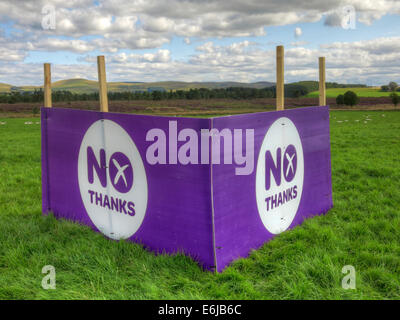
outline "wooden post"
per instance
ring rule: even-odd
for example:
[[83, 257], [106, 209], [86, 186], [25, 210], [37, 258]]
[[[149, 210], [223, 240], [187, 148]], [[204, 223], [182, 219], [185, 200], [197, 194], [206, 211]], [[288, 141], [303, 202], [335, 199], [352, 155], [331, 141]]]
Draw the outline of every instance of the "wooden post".
[[44, 66], [44, 107], [51, 108], [52, 106], [51, 87], [51, 68], [49, 63], [45, 63]]
[[319, 57], [319, 105], [321, 106], [325, 106], [326, 104], [326, 87], [325, 82], [326, 78], [325, 69], [325, 57]]
[[277, 46], [276, 49], [276, 110], [284, 110], [284, 47], [282, 46]]
[[97, 58], [98, 70], [99, 91], [100, 105], [100, 111], [104, 112], [108, 112], [108, 103], [107, 90], [106, 77], [105, 64], [105, 60], [104, 56], [98, 56]]

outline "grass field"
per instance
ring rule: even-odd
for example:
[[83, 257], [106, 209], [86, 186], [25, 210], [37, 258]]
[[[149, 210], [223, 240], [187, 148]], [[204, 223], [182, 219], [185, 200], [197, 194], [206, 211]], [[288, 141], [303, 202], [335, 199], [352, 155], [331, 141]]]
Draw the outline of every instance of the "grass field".
[[[205, 272], [189, 258], [181, 255], [173, 256], [155, 255], [132, 243], [110, 241], [87, 227], [41, 215], [40, 125], [36, 123], [39, 119], [0, 119], [0, 299], [400, 299], [400, 112], [331, 111], [331, 134], [334, 208], [325, 215], [310, 219], [300, 226], [281, 234], [245, 259], [238, 260], [220, 274]], [[56, 267], [57, 290], [41, 289], [42, 267], [49, 264]], [[341, 286], [343, 265], [353, 265], [356, 270], [357, 290], [344, 290]]]
[[[354, 92], [360, 97], [387, 97], [392, 93], [390, 92], [383, 92], [379, 90], [381, 89], [375, 88], [331, 88], [326, 90], [326, 94], [327, 98], [336, 98], [339, 94], [343, 94], [349, 90]], [[313, 91], [306, 95], [305, 97], [310, 97], [310, 98], [319, 96], [319, 92], [317, 91]]]

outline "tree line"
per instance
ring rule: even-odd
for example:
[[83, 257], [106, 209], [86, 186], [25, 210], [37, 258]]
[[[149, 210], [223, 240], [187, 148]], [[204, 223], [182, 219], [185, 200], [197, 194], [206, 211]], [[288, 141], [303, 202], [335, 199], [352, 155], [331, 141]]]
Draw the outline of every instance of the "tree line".
[[396, 82], [392, 81], [387, 85], [382, 85], [381, 87], [381, 91], [386, 92], [391, 92], [400, 91], [400, 88]]
[[[275, 88], [265, 88], [261, 89], [249, 88], [235, 87], [233, 88], [210, 89], [202, 88], [198, 88], [186, 90], [166, 91], [160, 91], [156, 90], [151, 92], [145, 91], [108, 92], [108, 96], [109, 100], [155, 100], [178, 99], [213, 99], [226, 98], [239, 99], [262, 98], [271, 98], [275, 97]], [[23, 102], [28, 103], [44, 101], [44, 94], [42, 89], [35, 90], [32, 92], [22, 92], [20, 91], [0, 94], [0, 103], [19, 103]], [[63, 90], [54, 90], [52, 93], [52, 102], [59, 102], [84, 101], [99, 101], [99, 96], [98, 92], [86, 93], [75, 93]]]
[[[243, 99], [266, 98], [276, 98], [276, 86], [270, 86], [272, 87], [260, 88], [239, 87], [219, 88], [208, 89], [206, 88], [194, 88], [187, 90], [172, 90], [168, 91], [164, 90], [132, 91], [108, 92], [109, 101], [122, 100], [128, 101], [133, 100], [157, 100], [180, 99], [187, 99], [191, 100], [196, 99]], [[44, 96], [42, 88], [31, 91], [13, 91], [9, 93], [0, 93], [0, 103], [39, 103], [44, 101]], [[52, 101], [57, 102], [88, 101], [99, 101], [99, 96], [98, 92], [86, 93], [79, 93], [63, 90], [52, 90]], [[285, 84], [285, 97], [292, 98], [298, 98], [318, 89], [318, 82], [314, 81], [305, 81], [296, 83]], [[326, 83], [327, 88], [345, 86], [337, 83]]]

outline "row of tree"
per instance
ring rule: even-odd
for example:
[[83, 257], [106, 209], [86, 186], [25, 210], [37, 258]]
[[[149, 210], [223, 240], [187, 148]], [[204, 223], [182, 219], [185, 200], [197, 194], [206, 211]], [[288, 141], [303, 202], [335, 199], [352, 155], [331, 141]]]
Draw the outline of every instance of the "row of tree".
[[[108, 96], [109, 100], [157, 100], [180, 99], [226, 99], [224, 98], [237, 99], [270, 98], [276, 98], [276, 86], [259, 89], [255, 88], [237, 87], [210, 89], [202, 88], [195, 88], [187, 90], [183, 90], [167, 91], [163, 90], [141, 91], [108, 92]], [[31, 92], [16, 91], [0, 94], [0, 103], [18, 103], [23, 102], [27, 103], [38, 102], [43, 102], [44, 96], [42, 89]], [[74, 93], [69, 91], [53, 90], [51, 99], [56, 102], [87, 101], [99, 101], [99, 96], [98, 92], [86, 93]], [[305, 95], [312, 91], [317, 90], [318, 83], [314, 81], [302, 81], [304, 82], [293, 83], [285, 85], [285, 97], [293, 98], [297, 98]], [[398, 87], [396, 83], [392, 82], [387, 86], [389, 91], [395, 91]], [[335, 83], [327, 83], [327, 88], [341, 87], [343, 85]], [[338, 104], [345, 104], [344, 99], [344, 95], [338, 96]]]
[[393, 82], [391, 82], [387, 85], [382, 85], [381, 87], [381, 91], [388, 92], [392, 91], [392, 92], [396, 91], [400, 91], [400, 88], [397, 83], [392, 81]]
[[353, 106], [358, 104], [359, 102], [359, 98], [355, 92], [348, 90], [350, 91], [345, 92], [345, 94], [341, 94], [337, 96], [336, 101], [337, 104], [340, 105], [344, 105]]
[[[259, 89], [238, 87], [231, 87], [233, 88], [213, 89], [198, 88], [189, 90], [163, 91], [151, 91], [153, 92], [144, 91], [109, 92], [108, 95], [109, 100], [156, 100], [179, 99], [203, 99], [226, 98], [239, 99], [262, 98], [271, 98], [275, 97], [275, 87]], [[43, 90], [39, 89], [32, 92], [13, 92], [0, 94], [0, 103], [18, 103], [23, 102], [27, 103], [34, 102], [43, 102], [44, 98]], [[99, 100], [99, 96], [98, 92], [88, 93], [73, 93], [69, 91], [52, 91], [52, 101], [57, 102], [84, 101]], [[287, 90], [293, 96], [299, 96], [306, 93], [300, 88], [294, 89]]]
[[[344, 105], [353, 106], [358, 104], [359, 102], [359, 98], [355, 92], [349, 90], [344, 94], [337, 95], [336, 102], [339, 105]], [[390, 97], [394, 106], [396, 106], [400, 103], [400, 99], [399, 95], [395, 92], [390, 93]]]

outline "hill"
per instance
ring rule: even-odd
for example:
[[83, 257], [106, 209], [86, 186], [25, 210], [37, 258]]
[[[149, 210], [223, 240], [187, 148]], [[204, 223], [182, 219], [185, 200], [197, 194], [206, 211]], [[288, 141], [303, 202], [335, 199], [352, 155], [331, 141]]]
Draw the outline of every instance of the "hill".
[[[264, 81], [249, 83], [228, 81], [224, 82], [194, 82], [172, 81], [148, 82], [141, 82], [128, 81], [124, 82], [107, 82], [108, 92], [124, 92], [145, 91], [149, 92], [156, 91], [171, 91], [197, 89], [203, 88], [210, 89], [223, 89], [233, 87], [238, 87], [259, 89], [266, 88], [273, 88], [276, 83]], [[98, 92], [98, 81], [90, 80], [80, 78], [72, 79], [62, 80], [52, 83], [52, 89], [55, 91], [67, 91], [79, 94], [88, 94]], [[327, 97], [334, 97], [345, 92], [349, 88], [353, 88], [360, 97], [370, 97], [389, 96], [388, 92], [382, 92], [377, 88], [369, 88], [361, 84], [340, 84], [332, 82], [327, 82]], [[318, 81], [301, 81], [285, 84], [285, 97], [318, 97]], [[22, 86], [18, 87], [8, 84], [0, 83], [0, 92], [4, 93], [14, 91], [33, 91], [42, 87], [40, 86]]]
[[11, 89], [12, 85], [7, 84], [3, 83], [0, 83], [0, 92], [9, 92]]
[[[274, 83], [265, 81], [252, 83], [232, 82], [186, 82], [178, 81], [146, 82], [107, 82], [108, 91], [113, 92], [136, 91], [151, 91], [155, 88], [162, 90], [162, 88], [167, 91], [172, 90], [188, 90], [192, 88], [205, 88], [210, 89], [234, 87], [261, 88], [270, 87], [274, 85]], [[92, 93], [98, 91], [98, 82], [91, 80], [76, 78], [78, 79], [70, 79], [58, 81], [52, 83], [52, 90], [66, 90], [75, 93]], [[17, 87], [7, 84], [0, 84], [0, 92], [10, 92], [12, 88], [19, 91], [32, 91], [41, 88], [41, 86], [25, 86]]]

